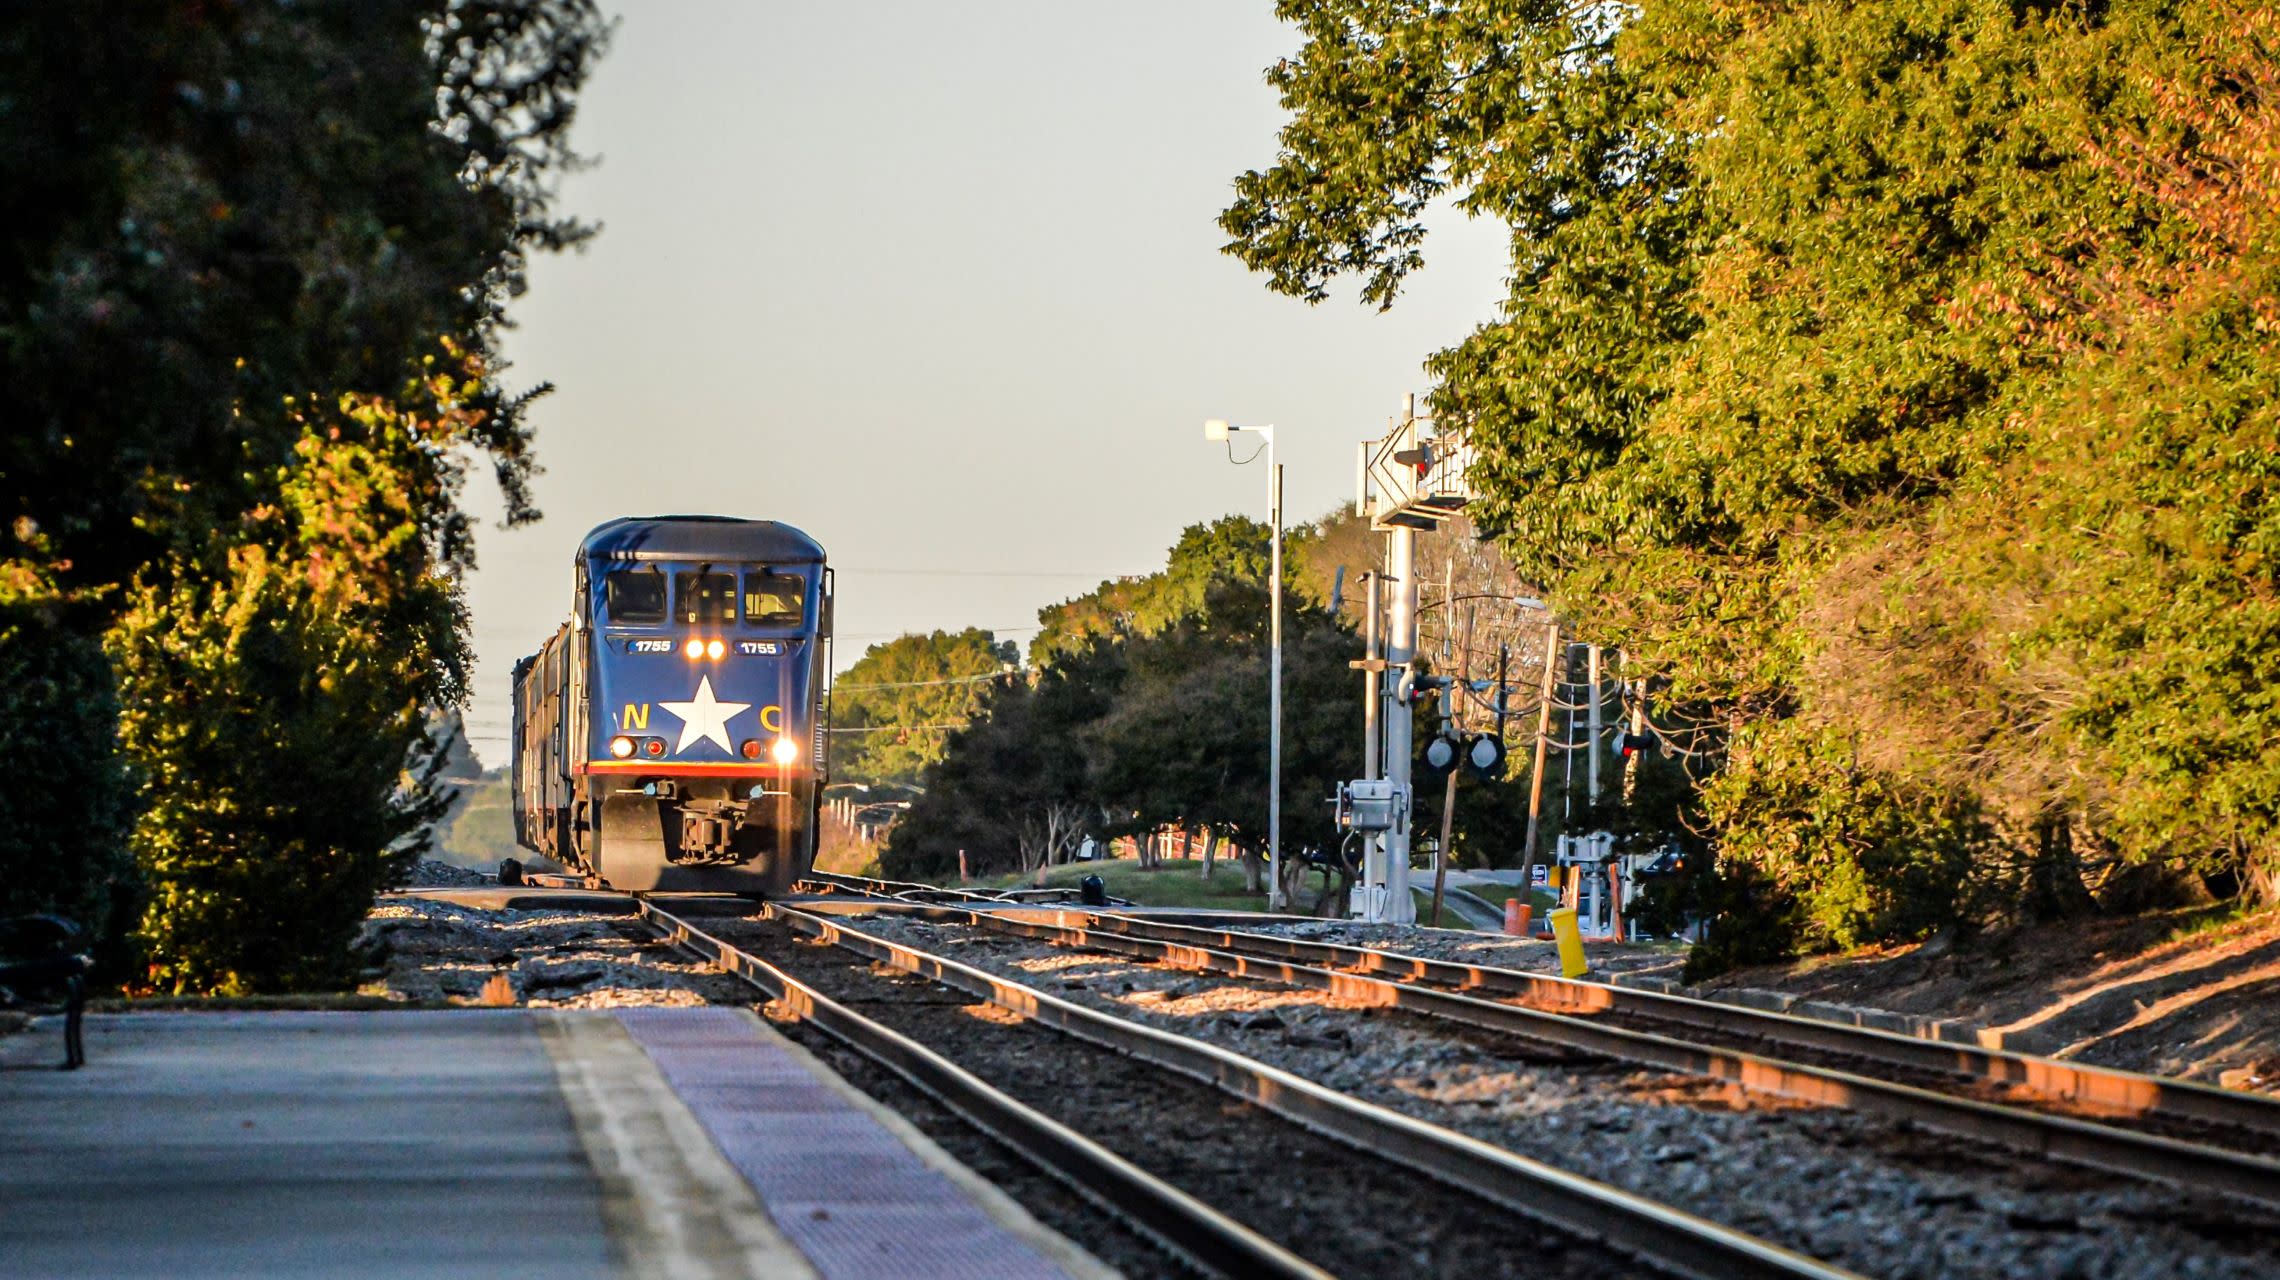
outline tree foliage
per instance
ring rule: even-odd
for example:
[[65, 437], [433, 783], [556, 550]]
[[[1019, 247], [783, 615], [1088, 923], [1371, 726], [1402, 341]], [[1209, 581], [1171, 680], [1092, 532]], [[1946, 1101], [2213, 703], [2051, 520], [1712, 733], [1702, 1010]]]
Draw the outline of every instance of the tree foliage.
[[[181, 560], [138, 579], [112, 640], [125, 699], [124, 736], [151, 785], [135, 839], [153, 894], [143, 925], [153, 984], [170, 989], [239, 992], [337, 985], [352, 976], [345, 944], [383, 887], [424, 850], [424, 840], [409, 838], [447, 810], [449, 797], [432, 788], [449, 744], [429, 731], [431, 709], [460, 701], [465, 673], [464, 613], [453, 583], [432, 571], [433, 543], [419, 527], [435, 500], [419, 481], [435, 424], [402, 414], [398, 401], [344, 399], [338, 415], [314, 415], [295, 459], [277, 478], [278, 503], [249, 512], [220, 562]], [[434, 386], [447, 396], [456, 383], [440, 376]]]
[[1085, 836], [1106, 835], [1109, 815], [1090, 784], [1087, 730], [1115, 705], [1126, 676], [1123, 648], [1111, 640], [1093, 640], [1071, 650], [1035, 673], [1007, 673], [993, 682], [970, 725], [947, 736], [942, 756], [924, 772], [926, 788], [893, 831], [881, 865], [894, 874], [925, 878], [956, 874], [961, 850], [974, 874], [1028, 869], [1067, 859]]
[[[1104, 582], [1093, 591], [1040, 611], [1041, 630], [1031, 645], [1031, 661], [1042, 665], [1054, 656], [1096, 638], [1153, 634], [1200, 609], [1212, 584], [1227, 580], [1266, 581], [1270, 569], [1273, 531], [1266, 523], [1232, 514], [1209, 523], [1188, 526], [1168, 554], [1166, 567], [1154, 573]], [[1311, 585], [1302, 567], [1314, 531], [1303, 526], [1285, 533], [1285, 589], [1307, 595]]]
[[[1254, 855], [1267, 846], [1269, 602], [1263, 526], [1232, 517], [1185, 531], [1162, 573], [1104, 588], [1040, 615], [1063, 625], [1032, 675], [999, 681], [970, 727], [949, 737], [944, 756], [925, 774], [926, 792], [891, 836], [882, 865], [903, 874], [941, 874], [954, 868], [961, 848], [974, 872], [1021, 869], [1066, 857], [1083, 836], [1110, 838], [1168, 827], [1209, 832]], [[1287, 851], [1328, 848], [1336, 838], [1325, 799], [1354, 766], [1360, 735], [1358, 686], [1346, 663], [1359, 652], [1352, 629], [1303, 597], [1285, 604], [1284, 844]]]
[[118, 708], [113, 679], [98, 640], [73, 622], [51, 579], [20, 562], [0, 565], [0, 750], [19, 765], [19, 784], [0, 791], [0, 916], [54, 911], [80, 922], [99, 937], [116, 937], [115, 923], [135, 910], [135, 875], [125, 840], [133, 812], [131, 773], [116, 750]]
[[[155, 977], [168, 986], [261, 989], [334, 980], [347, 971], [348, 938], [429, 803], [422, 776], [428, 713], [460, 696], [465, 653], [455, 574], [473, 565], [471, 529], [457, 499], [471, 461], [489, 464], [516, 520], [531, 518], [529, 400], [500, 384], [496, 334], [530, 252], [567, 247], [588, 231], [548, 213], [577, 93], [607, 34], [591, 0], [394, 0], [347, 6], [35, 6], [0, 31], [0, 215], [13, 230], [0, 251], [0, 373], [18, 434], [0, 465], [0, 491], [17, 529], [6, 560], [48, 583], [84, 647], [105, 630], [121, 683], [121, 744], [146, 785], [134, 839], [151, 895], [143, 931]], [[119, 761], [97, 750], [74, 762], [94, 795]]]
[[1499, 317], [1433, 358], [1435, 413], [1481, 446], [1475, 515], [1571, 618], [1669, 679], [1671, 698], [1703, 713], [1696, 746], [1726, 763], [1704, 800], [1724, 860], [1763, 889], [1791, 944], [1821, 947], [1918, 936], [1947, 922], [2028, 911], [2137, 863], [2280, 874], [2280, 768], [2264, 748], [2278, 735], [2276, 506], [2280, 75], [2274, 15], [2213, 0], [2026, 7], [1988, 1], [1570, 7], [1497, 1], [1285, 0], [1303, 48], [1268, 72], [1293, 114], [1274, 165], [1238, 179], [1228, 246], [1280, 290], [1315, 301], [1350, 274], [1368, 303], [1387, 306], [1422, 259], [1420, 210], [1442, 194], [1512, 229], [1511, 289]]
[[978, 628], [957, 632], [913, 633], [873, 646], [835, 682], [833, 700], [833, 774], [842, 781], [915, 784], [924, 768], [941, 758], [948, 731], [966, 724], [982, 704], [992, 680], [1017, 661], [1018, 648]]

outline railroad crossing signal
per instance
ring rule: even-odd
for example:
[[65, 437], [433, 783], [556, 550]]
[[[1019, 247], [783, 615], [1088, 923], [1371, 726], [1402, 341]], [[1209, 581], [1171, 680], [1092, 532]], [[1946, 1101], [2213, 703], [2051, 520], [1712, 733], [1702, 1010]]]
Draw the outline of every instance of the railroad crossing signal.
[[1501, 738], [1491, 733], [1460, 735], [1436, 734], [1426, 743], [1418, 762], [1419, 772], [1432, 777], [1443, 777], [1461, 764], [1483, 779], [1493, 780], [1502, 776], [1507, 752]]

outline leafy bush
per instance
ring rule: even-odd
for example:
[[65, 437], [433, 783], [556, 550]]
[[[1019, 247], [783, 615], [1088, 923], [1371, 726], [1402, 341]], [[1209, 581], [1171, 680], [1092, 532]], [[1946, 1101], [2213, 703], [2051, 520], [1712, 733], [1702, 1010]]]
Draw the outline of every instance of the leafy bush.
[[352, 940], [378, 889], [399, 876], [425, 842], [413, 834], [447, 807], [431, 785], [443, 762], [442, 745], [429, 737], [430, 710], [460, 697], [464, 670], [464, 620], [452, 581], [434, 572], [419, 522], [433, 508], [419, 490], [436, 479], [424, 460], [421, 424], [390, 404], [371, 400], [311, 426], [278, 483], [281, 502], [247, 520], [237, 543], [212, 560], [177, 560], [138, 584], [112, 637], [124, 697], [123, 737], [147, 784], [134, 844], [152, 891], [141, 929], [151, 984], [163, 990], [238, 993], [335, 986], [353, 976]]
[[2001, 0], [1809, 0], [1779, 7], [1677, 2], [1633, 9], [1326, 0], [1280, 7], [1305, 42], [1268, 72], [1291, 114], [1272, 165], [1237, 178], [1227, 246], [1280, 291], [1317, 301], [1349, 275], [1368, 304], [1389, 305], [1421, 257], [1422, 209], [1444, 194], [1512, 229], [1503, 312], [1433, 359], [1435, 418], [1469, 427], [1478, 519], [1577, 626], [1669, 682], [1671, 699], [1704, 709], [1697, 759], [1734, 754], [1702, 802], [1741, 928], [1782, 935], [1776, 946], [1829, 947], [1918, 936], [1945, 923], [2078, 909], [2155, 871], [2191, 868], [2280, 896], [2280, 681], [2280, 13], [2221, 0], [2024, 7]]
[[129, 774], [116, 749], [118, 713], [111, 669], [98, 643], [61, 621], [62, 605], [37, 590], [35, 577], [0, 565], [0, 757], [14, 763], [10, 785], [0, 789], [0, 916], [40, 912], [56, 912], [78, 921], [101, 938], [111, 936], [114, 916], [132, 910], [136, 872], [125, 841], [133, 809]]
[[1721, 916], [1713, 930], [1757, 935], [1749, 945], [1725, 936], [1717, 942], [1736, 955], [1767, 956], [1792, 949], [1823, 950], [1918, 940], [1964, 917], [1967, 877], [1996, 847], [1995, 835], [1968, 797], [1930, 789], [1858, 763], [1847, 743], [1834, 732], [1802, 730], [1793, 722], [1775, 722], [1744, 734], [1727, 767], [1704, 791], [1705, 812], [1723, 833], [1719, 873], [1728, 883], [1712, 891], [1734, 901], [1715, 904], [1729, 909], [1746, 899], [1756, 910]]

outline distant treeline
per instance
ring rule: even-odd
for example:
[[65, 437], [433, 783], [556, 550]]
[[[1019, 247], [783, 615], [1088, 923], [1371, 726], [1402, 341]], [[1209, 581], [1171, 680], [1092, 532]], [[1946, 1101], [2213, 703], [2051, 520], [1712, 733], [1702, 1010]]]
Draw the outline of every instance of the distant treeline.
[[[1157, 573], [1116, 580], [1045, 610], [1025, 668], [974, 684], [911, 684], [920, 690], [956, 689], [965, 706], [932, 705], [925, 715], [959, 715], [965, 727], [906, 738], [927, 751], [919, 776], [925, 790], [890, 836], [880, 867], [892, 877], [956, 875], [961, 850], [973, 876], [1026, 870], [1070, 858], [1084, 841], [1173, 829], [1199, 834], [1261, 894], [1268, 833], [1269, 528], [1239, 515], [1188, 528]], [[1362, 679], [1349, 664], [1362, 655], [1363, 571], [1376, 567], [1376, 539], [1359, 520], [1337, 514], [1288, 531], [1284, 639], [1283, 853], [1306, 903], [1338, 881], [1298, 867], [1340, 850], [1329, 798], [1361, 769]], [[1430, 590], [1427, 669], [1492, 677], [1500, 644], [1524, 655], [1509, 668], [1513, 769], [1501, 780], [1467, 779], [1461, 786], [1451, 846], [1459, 864], [1514, 866], [1523, 847], [1543, 626], [1542, 613], [1498, 604], [1516, 595], [1507, 567], [1459, 530], [1425, 539], [1423, 555], [1464, 608], [1444, 607], [1440, 582]], [[1430, 785], [1419, 796], [1419, 830], [1437, 829], [1443, 790]], [[1494, 699], [1482, 696], [1464, 710], [1473, 732], [1492, 730]], [[1555, 788], [1543, 837], [1548, 848], [1563, 808]], [[1670, 805], [1642, 799], [1635, 812], [1668, 817]], [[1440, 726], [1430, 711], [1417, 722], [1420, 739]], [[929, 678], [915, 665], [901, 673], [913, 681]], [[968, 647], [994, 652], [984, 636]]]

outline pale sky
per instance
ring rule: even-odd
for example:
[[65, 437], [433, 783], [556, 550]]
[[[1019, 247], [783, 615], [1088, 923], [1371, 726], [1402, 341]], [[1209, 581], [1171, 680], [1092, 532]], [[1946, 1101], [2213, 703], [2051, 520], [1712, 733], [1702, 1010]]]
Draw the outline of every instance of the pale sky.
[[1420, 362], [1491, 317], [1504, 289], [1503, 229], [1447, 213], [1426, 246], [1428, 268], [1384, 316], [1341, 296], [1316, 308], [1274, 294], [1230, 256], [1215, 222], [1238, 172], [1271, 163], [1281, 113], [1261, 71], [1299, 46], [1265, 0], [875, 2], [864, 6], [659, 0], [623, 6], [616, 40], [585, 93], [573, 139], [599, 166], [566, 182], [560, 208], [605, 226], [587, 252], [536, 261], [508, 343], [511, 385], [552, 380], [559, 390], [537, 406], [540, 524], [507, 533], [486, 480], [469, 487], [486, 521], [470, 591], [479, 667], [469, 733], [487, 765], [505, 764], [509, 670], [567, 616], [571, 553], [588, 528], [622, 514], [708, 513], [786, 520], [820, 539], [838, 570], [838, 666], [900, 632], [980, 626], [1026, 644], [1041, 608], [1118, 574], [1151, 572], [1184, 526], [1235, 511], [1266, 517], [1264, 465], [1236, 467], [1201, 435], [1205, 417], [1274, 424], [1293, 522], [1352, 499], [1355, 442], [1380, 433], [1404, 393], [1428, 390]]

